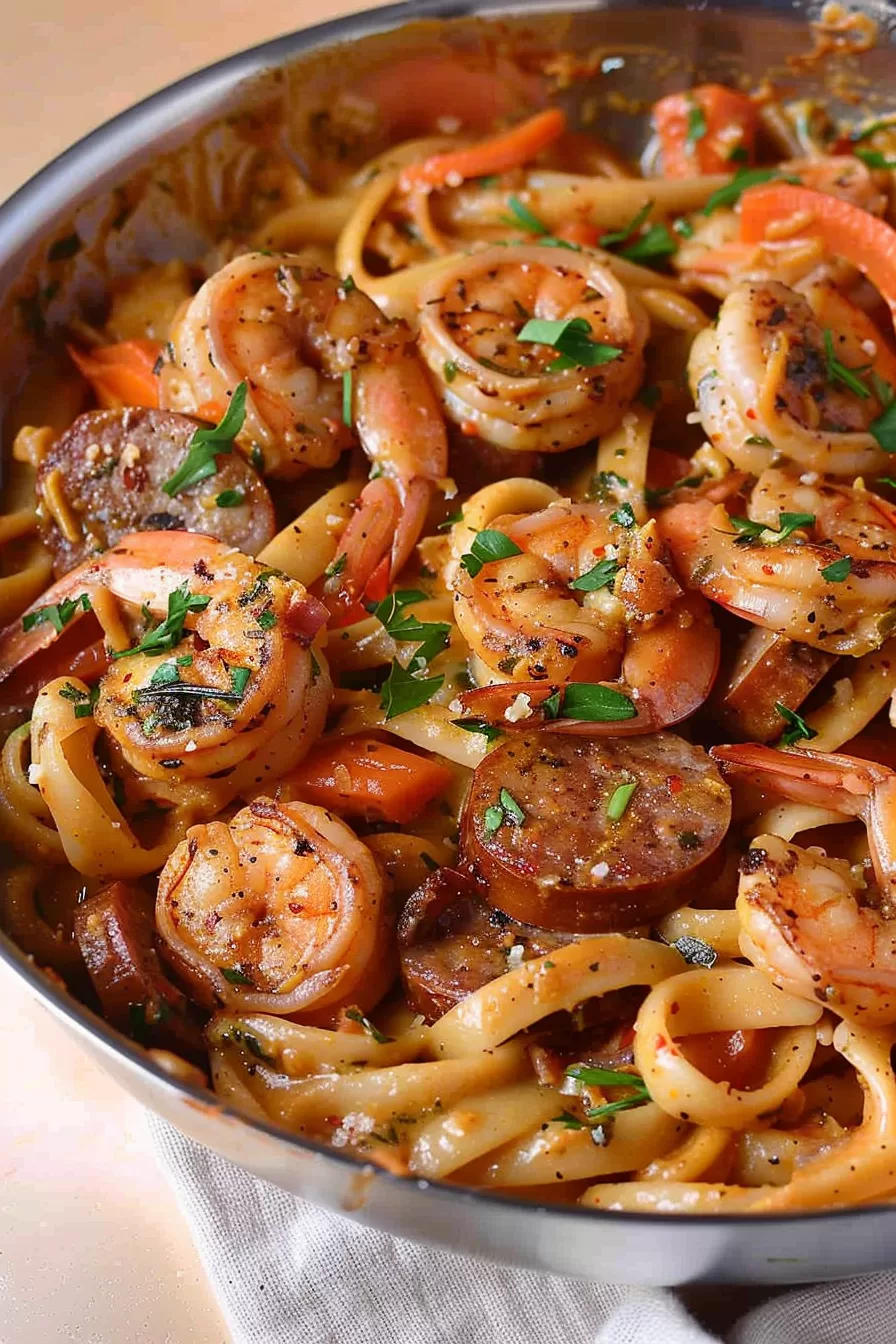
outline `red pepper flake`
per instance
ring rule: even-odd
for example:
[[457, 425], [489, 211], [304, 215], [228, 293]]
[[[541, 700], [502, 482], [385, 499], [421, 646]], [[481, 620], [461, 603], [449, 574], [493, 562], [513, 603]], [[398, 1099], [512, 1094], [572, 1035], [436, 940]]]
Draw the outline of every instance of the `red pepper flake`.
[[752, 409], [748, 409], [745, 413], [746, 417], [751, 420], [756, 420], [757, 416], [756, 411]]
[[288, 908], [291, 913], [298, 915], [304, 913], [305, 907], [299, 903], [293, 902], [288, 902]]
[[762, 572], [767, 575], [770, 576], [774, 575], [775, 571], [773, 565], [766, 563], [762, 565]]
[[205, 928], [211, 933], [221, 921], [222, 917], [215, 909], [209, 913], [205, 920]]
[[671, 1015], [675, 1015], [679, 1010], [679, 1005], [677, 1001], [673, 1001], [669, 1007], [669, 1011]]
[[672, 795], [676, 795], [682, 791], [683, 787], [683, 781], [680, 775], [674, 774], [667, 777], [666, 784], [668, 792]]

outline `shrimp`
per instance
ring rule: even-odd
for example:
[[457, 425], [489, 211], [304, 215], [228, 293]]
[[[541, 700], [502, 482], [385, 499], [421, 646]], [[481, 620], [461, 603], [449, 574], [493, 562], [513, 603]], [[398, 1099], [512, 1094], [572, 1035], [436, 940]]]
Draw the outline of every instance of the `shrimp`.
[[[225, 773], [233, 793], [285, 772], [300, 760], [321, 732], [332, 688], [324, 659], [310, 647], [327, 619], [326, 609], [299, 584], [208, 536], [184, 532], [142, 532], [126, 537], [103, 555], [76, 568], [43, 594], [21, 621], [0, 633], [0, 680], [52, 642], [58, 634], [49, 620], [32, 624], [28, 616], [75, 604], [69, 620], [79, 619], [91, 603], [118, 645], [99, 684], [93, 717], [104, 732], [114, 760], [121, 758], [139, 777], [176, 785]], [[134, 621], [142, 608], [148, 628], [136, 649], [129, 650], [127, 629], [112, 595]]]
[[[659, 527], [685, 584], [751, 623], [831, 654], [860, 655], [877, 649], [896, 628], [896, 564], [888, 558], [896, 541], [896, 509], [861, 486], [848, 487], [773, 467], [760, 474], [748, 505], [748, 519], [732, 519], [724, 506], [706, 498], [675, 503], [659, 515]], [[802, 527], [778, 541], [782, 516], [788, 512], [808, 515]]]
[[169, 954], [202, 1004], [278, 1014], [335, 1014], [344, 1003], [371, 1008], [388, 988], [396, 969], [391, 920], [380, 872], [370, 851], [345, 824], [320, 807], [291, 801], [282, 805], [260, 796], [227, 822], [218, 820], [192, 827], [167, 860], [159, 878], [156, 908], [157, 927]]
[[[845, 288], [859, 279], [854, 267], [826, 252], [819, 240], [784, 234], [756, 245], [740, 241], [740, 215], [735, 209], [717, 208], [707, 215], [702, 211], [690, 217], [692, 235], [681, 244], [673, 260], [682, 276], [723, 300], [735, 286], [747, 280], [777, 280], [795, 288], [814, 283], [832, 283]], [[877, 215], [884, 211], [887, 201], [865, 164], [850, 154], [813, 159], [794, 159], [780, 164], [780, 176], [848, 201]]]
[[[884, 470], [889, 459], [871, 430], [885, 408], [883, 383], [896, 387], [896, 357], [869, 316], [830, 286], [813, 286], [803, 296], [774, 280], [738, 285], [721, 306], [717, 326], [707, 328], [694, 339], [688, 365], [689, 381], [707, 437], [739, 468], [756, 474], [782, 455], [810, 470], [841, 477]], [[866, 392], [862, 396], [836, 376], [832, 357]]]
[[741, 927], [740, 950], [782, 988], [809, 1000], [819, 1000], [843, 1017], [877, 1027], [896, 1024], [896, 772], [878, 764], [852, 757], [792, 749], [783, 751], [749, 744], [710, 749], [726, 775], [741, 776], [782, 796], [864, 820], [876, 886], [875, 905], [858, 903], [863, 881], [845, 861], [825, 857], [818, 848], [804, 849], [773, 835], [758, 835], [742, 861], [737, 904]]
[[171, 332], [175, 360], [162, 371], [162, 398], [165, 406], [216, 417], [241, 382], [248, 384], [247, 411], [241, 439], [260, 451], [267, 474], [292, 479], [309, 469], [331, 467], [358, 436], [377, 476], [364, 490], [340, 545], [346, 556], [339, 586], [350, 599], [360, 596], [372, 571], [391, 551], [390, 570], [393, 577], [406, 561], [421, 531], [433, 490], [447, 475], [447, 439], [444, 421], [427, 373], [404, 322], [386, 318], [363, 291], [288, 253], [248, 253], [233, 260], [204, 283]]
[[[655, 521], [637, 527], [633, 514], [608, 503], [583, 504], [560, 500], [533, 514], [496, 517], [487, 527], [507, 536], [518, 551], [510, 557], [488, 562], [474, 575], [465, 567], [462, 552], [470, 540], [469, 528], [457, 524], [452, 539], [453, 558], [446, 575], [455, 592], [455, 618], [491, 685], [460, 697], [464, 707], [474, 713], [530, 728], [533, 709], [568, 682], [611, 682], [630, 695], [637, 712], [631, 719], [609, 725], [614, 733], [645, 733], [668, 727], [693, 713], [709, 694], [718, 668], [719, 638], [707, 603], [697, 594], [684, 593], [666, 564]], [[569, 721], [556, 729], [572, 731]], [[601, 731], [592, 721], [586, 730]]]
[[[598, 257], [534, 243], [490, 248], [446, 262], [420, 296], [420, 350], [436, 381], [446, 413], [470, 435], [478, 436], [499, 447], [516, 451], [559, 452], [580, 445], [617, 427], [641, 384], [644, 370], [643, 351], [650, 325], [642, 307]], [[530, 319], [579, 322], [580, 363], [563, 359], [560, 347], [518, 338]]]

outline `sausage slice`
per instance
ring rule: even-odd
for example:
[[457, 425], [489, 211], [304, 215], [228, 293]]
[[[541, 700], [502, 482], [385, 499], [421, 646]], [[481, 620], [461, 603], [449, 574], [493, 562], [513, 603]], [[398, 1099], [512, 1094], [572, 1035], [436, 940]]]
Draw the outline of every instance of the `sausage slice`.
[[729, 675], [715, 693], [721, 722], [729, 736], [741, 741], [769, 742], [779, 737], [787, 725], [775, 707], [778, 702], [795, 711], [836, 662], [837, 657], [822, 650], [790, 640], [786, 636], [758, 627], [752, 627], [740, 647]]
[[476, 885], [457, 871], [443, 868], [431, 875], [406, 905], [399, 922], [401, 974], [410, 1005], [432, 1023], [465, 997], [512, 967], [513, 947], [522, 945], [525, 960], [542, 955], [574, 941], [574, 936], [526, 926], [490, 906], [478, 896]]
[[[140, 530], [186, 530], [207, 533], [253, 556], [275, 535], [274, 511], [268, 490], [252, 466], [236, 451], [216, 457], [217, 473], [169, 498], [161, 487], [184, 462], [192, 435], [203, 423], [178, 413], [144, 408], [90, 411], [78, 417], [49, 450], [38, 471], [39, 522], [41, 538], [51, 551], [57, 577], [115, 544], [123, 535]], [[219, 499], [241, 501], [230, 508], [216, 504]]]
[[117, 880], [79, 905], [74, 914], [74, 933], [106, 1018], [118, 1029], [143, 1044], [161, 1047], [193, 1058], [204, 1057], [202, 1034], [190, 1015], [189, 1001], [164, 972], [155, 947], [155, 927], [152, 897], [139, 888]]
[[721, 848], [731, 817], [730, 790], [705, 751], [672, 733], [625, 739], [570, 739], [547, 734], [508, 738], [487, 755], [475, 770], [462, 819], [461, 858], [486, 884], [489, 903], [516, 919], [547, 929], [584, 933], [622, 931], [652, 921], [688, 900], [686, 889]]

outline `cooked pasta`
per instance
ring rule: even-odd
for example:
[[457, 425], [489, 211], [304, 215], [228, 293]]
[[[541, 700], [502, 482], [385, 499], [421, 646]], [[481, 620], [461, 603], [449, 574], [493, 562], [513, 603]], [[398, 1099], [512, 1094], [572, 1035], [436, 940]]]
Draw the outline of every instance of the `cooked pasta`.
[[[453, 72], [484, 106], [398, 113], [375, 78], [315, 123], [326, 144], [297, 159], [227, 133], [212, 154], [234, 158], [214, 247], [112, 274], [105, 303], [45, 324], [47, 359], [31, 372], [13, 415], [0, 570], [0, 924], [22, 949], [181, 1082], [207, 1084], [237, 1111], [405, 1175], [619, 1211], [775, 1213], [894, 1198], [896, 1187], [896, 747], [890, 707], [896, 673], [896, 482], [885, 473], [896, 444], [896, 238], [890, 217], [891, 118], [841, 127], [818, 106], [706, 84], [659, 99], [641, 170], [605, 139], [569, 129], [527, 76], [496, 71]], [[171, 162], [167, 193], [199, 212], [207, 171], [190, 156]], [[415, 88], [432, 82], [432, 58], [406, 57]], [[54, 247], [60, 289], [78, 248]]]

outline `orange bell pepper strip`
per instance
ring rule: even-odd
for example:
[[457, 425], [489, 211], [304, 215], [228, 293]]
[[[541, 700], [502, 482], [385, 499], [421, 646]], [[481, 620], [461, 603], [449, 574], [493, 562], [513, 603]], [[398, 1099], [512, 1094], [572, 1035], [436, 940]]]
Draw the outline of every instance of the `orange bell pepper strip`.
[[663, 175], [668, 178], [681, 178], [728, 172], [753, 163], [758, 122], [757, 109], [752, 100], [742, 93], [718, 84], [707, 84], [660, 99], [654, 106], [653, 117], [662, 152]]
[[288, 789], [307, 801], [327, 808], [341, 815], [401, 824], [409, 822], [449, 785], [453, 773], [441, 764], [370, 736], [353, 736], [320, 743], [284, 782]]
[[809, 188], [783, 183], [772, 183], [747, 189], [741, 199], [740, 239], [747, 243], [760, 243], [766, 238], [769, 226], [800, 216], [805, 218], [793, 236], [819, 237], [828, 252], [856, 267], [880, 293], [887, 302], [896, 322], [896, 231], [882, 219], [847, 201]]
[[91, 384], [100, 406], [106, 409], [115, 409], [126, 406], [139, 406], [155, 408], [159, 406], [159, 379], [154, 370], [163, 348], [158, 342], [145, 339], [138, 339], [88, 350], [80, 350], [70, 344], [67, 348], [70, 357], [86, 380]]
[[420, 162], [409, 165], [402, 172], [399, 182], [401, 190], [442, 188], [447, 185], [459, 185], [461, 181], [506, 172], [529, 161], [561, 135], [566, 128], [566, 116], [560, 109], [552, 108], [541, 112], [509, 130], [470, 147], [432, 156]]

